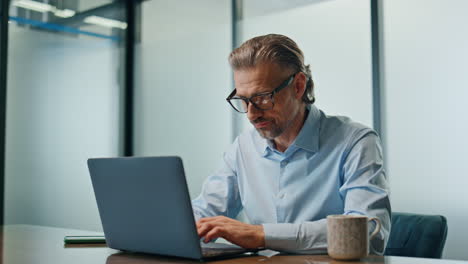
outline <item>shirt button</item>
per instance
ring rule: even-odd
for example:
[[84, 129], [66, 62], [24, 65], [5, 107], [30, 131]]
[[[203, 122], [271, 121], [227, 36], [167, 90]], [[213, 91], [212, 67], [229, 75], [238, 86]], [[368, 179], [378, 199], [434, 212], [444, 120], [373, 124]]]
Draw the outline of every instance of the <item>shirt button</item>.
[[282, 167], [283, 166], [286, 166], [288, 163], [289, 162], [285, 160], [280, 163]]
[[280, 194], [279, 197], [281, 199], [283, 199], [285, 195], [284, 194]]

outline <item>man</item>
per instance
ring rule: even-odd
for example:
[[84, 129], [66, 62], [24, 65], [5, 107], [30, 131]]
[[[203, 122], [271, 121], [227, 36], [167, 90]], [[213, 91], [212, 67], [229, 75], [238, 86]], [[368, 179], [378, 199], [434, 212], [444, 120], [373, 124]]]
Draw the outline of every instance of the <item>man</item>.
[[[380, 234], [371, 242], [371, 253], [382, 254], [389, 234], [391, 213], [386, 176], [383, 167], [382, 151], [378, 135], [373, 130], [344, 117], [328, 116], [314, 106], [314, 87], [309, 67], [304, 65], [304, 55], [295, 42], [285, 36], [272, 34], [249, 39], [229, 55], [229, 62], [234, 72], [235, 89], [226, 99], [237, 112], [245, 113], [255, 129], [242, 133], [225, 153], [221, 166], [204, 184], [201, 195], [192, 201], [199, 235], [205, 242], [221, 237], [244, 248], [255, 248], [264, 247], [280, 251], [299, 253], [326, 253], [326, 216], [332, 214], [356, 214], [379, 218], [382, 223]], [[242, 223], [234, 219], [243, 208], [251, 224]]]

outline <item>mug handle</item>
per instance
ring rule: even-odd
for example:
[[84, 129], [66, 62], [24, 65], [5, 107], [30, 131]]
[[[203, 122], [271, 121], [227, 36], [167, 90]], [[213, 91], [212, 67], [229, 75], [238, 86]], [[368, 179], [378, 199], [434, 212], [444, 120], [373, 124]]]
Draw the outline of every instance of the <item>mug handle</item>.
[[381, 228], [381, 223], [379, 219], [375, 217], [373, 217], [368, 219], [368, 222], [373, 221], [376, 223], [376, 226], [374, 230], [370, 236], [369, 240], [371, 240], [377, 235]]

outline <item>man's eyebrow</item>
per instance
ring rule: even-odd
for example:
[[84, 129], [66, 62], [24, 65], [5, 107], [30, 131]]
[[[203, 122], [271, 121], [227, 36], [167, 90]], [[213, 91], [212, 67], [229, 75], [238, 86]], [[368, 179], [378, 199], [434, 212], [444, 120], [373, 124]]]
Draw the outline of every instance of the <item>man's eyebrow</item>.
[[[269, 90], [267, 90], [263, 91], [257, 92], [251, 95], [250, 97], [258, 95], [267, 94], [265, 93], [270, 93], [273, 91]], [[236, 96], [245, 98], [249, 98], [248, 96], [240, 95], [237, 93], [237, 89], [235, 95]]]

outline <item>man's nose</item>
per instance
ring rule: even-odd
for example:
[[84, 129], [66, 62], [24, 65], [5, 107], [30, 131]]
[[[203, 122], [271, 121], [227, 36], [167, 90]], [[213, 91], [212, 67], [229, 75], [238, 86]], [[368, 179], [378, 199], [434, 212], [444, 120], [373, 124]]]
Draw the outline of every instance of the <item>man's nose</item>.
[[262, 116], [263, 112], [257, 108], [251, 103], [249, 103], [248, 108], [247, 116], [250, 121], [254, 121], [255, 120], [261, 116]]

